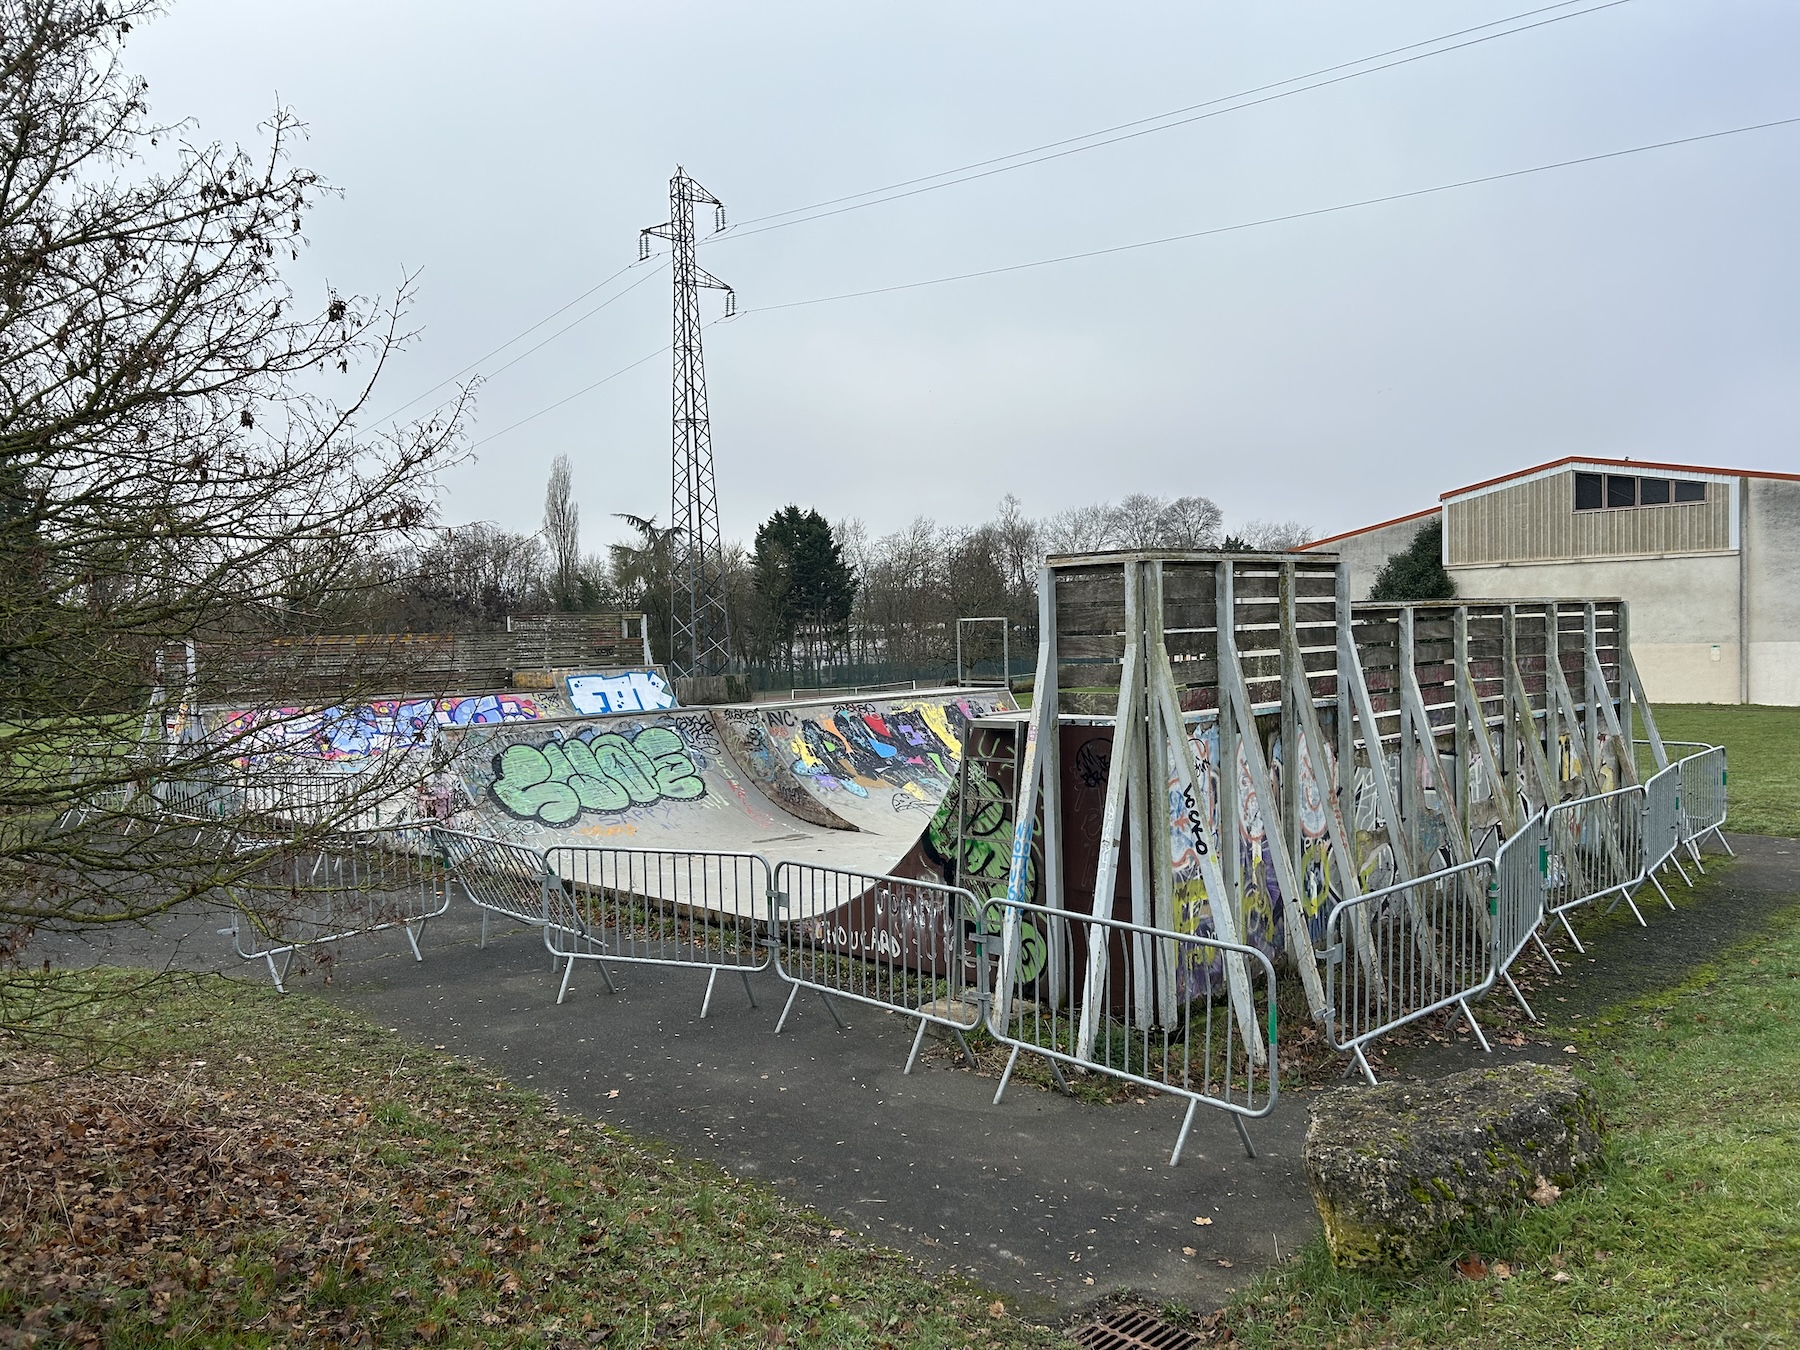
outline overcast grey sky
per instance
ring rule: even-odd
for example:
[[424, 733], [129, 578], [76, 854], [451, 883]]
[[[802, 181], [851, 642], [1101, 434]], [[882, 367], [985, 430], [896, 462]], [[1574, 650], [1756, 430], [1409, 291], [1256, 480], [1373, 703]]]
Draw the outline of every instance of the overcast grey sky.
[[[1596, 12], [1134, 140], [862, 210], [706, 245], [701, 263], [737, 288], [742, 316], [705, 333], [721, 513], [733, 539], [790, 500], [888, 532], [919, 514], [972, 523], [1012, 491], [1033, 515], [1136, 491], [1213, 496], [1229, 519], [1295, 517], [1324, 535], [1430, 505], [1440, 491], [1570, 452], [1800, 471], [1800, 125], [1137, 251], [830, 304], [765, 308], [1296, 212], [1800, 114], [1800, 7], [1791, 0], [1630, 0]], [[1096, 6], [1061, 3], [468, 3], [461, 0], [181, 0], [128, 47], [159, 115], [194, 115], [206, 136], [247, 141], [279, 97], [312, 127], [301, 159], [347, 192], [317, 213], [298, 283], [391, 292], [403, 270], [420, 270], [419, 338], [391, 371], [376, 410], [403, 403], [633, 261], [638, 229], [667, 219], [667, 181], [679, 161], [742, 221], [1070, 137], [1537, 8], [1533, 0], [1297, 0]], [[657, 357], [511, 432], [496, 433], [667, 343], [670, 300], [664, 271], [483, 386], [472, 431], [479, 459], [447, 475], [446, 517], [537, 529], [550, 459], [570, 454], [589, 548], [615, 535], [611, 511], [668, 516], [669, 357]], [[635, 270], [488, 364], [493, 367], [641, 277]]]

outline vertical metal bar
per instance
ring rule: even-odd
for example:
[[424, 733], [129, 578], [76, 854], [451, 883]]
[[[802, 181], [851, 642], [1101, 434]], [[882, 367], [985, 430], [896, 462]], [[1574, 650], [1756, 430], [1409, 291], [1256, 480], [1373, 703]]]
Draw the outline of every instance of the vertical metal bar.
[[[1168, 662], [1164, 625], [1163, 562], [1156, 560], [1140, 563], [1143, 600], [1145, 660], [1143, 667], [1146, 689], [1141, 725], [1147, 751], [1141, 769], [1147, 780], [1141, 806], [1133, 815], [1143, 825], [1143, 846], [1133, 854], [1144, 862], [1151, 902], [1147, 923], [1166, 932], [1175, 930], [1173, 860], [1171, 850], [1171, 819], [1169, 739], [1157, 732], [1161, 721], [1150, 685], [1152, 673]], [[1158, 1026], [1170, 1026], [1175, 1015], [1175, 951], [1166, 942], [1152, 942], [1153, 966], [1144, 984], [1153, 1001]]]
[[1236, 716], [1226, 692], [1224, 672], [1229, 661], [1235, 669], [1235, 626], [1234, 561], [1227, 557], [1215, 564], [1215, 641], [1217, 680], [1215, 688], [1218, 755], [1217, 769], [1220, 864], [1225, 893], [1220, 902], [1231, 909], [1236, 933], [1246, 933], [1239, 852], [1241, 809], [1238, 792], [1239, 732]]

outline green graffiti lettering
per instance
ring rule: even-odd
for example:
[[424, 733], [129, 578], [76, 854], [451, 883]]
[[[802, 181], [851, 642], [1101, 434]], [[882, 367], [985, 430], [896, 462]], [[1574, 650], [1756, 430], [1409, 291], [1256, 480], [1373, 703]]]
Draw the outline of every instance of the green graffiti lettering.
[[551, 761], [540, 748], [513, 744], [495, 759], [496, 776], [490, 791], [499, 803], [516, 816], [539, 819], [548, 824], [564, 824], [574, 819], [580, 810], [580, 803], [574, 790], [564, 782], [554, 781]]
[[636, 750], [647, 757], [652, 767], [655, 784], [660, 795], [676, 800], [691, 800], [701, 797], [705, 791], [705, 785], [678, 734], [667, 728], [653, 727], [641, 732], [635, 743]]
[[[1033, 981], [1042, 973], [1047, 963], [1048, 947], [1042, 934], [1036, 926], [1021, 915], [1019, 926], [1019, 981], [1026, 983]], [[993, 902], [982, 907], [981, 930], [987, 937], [998, 938], [1003, 936], [1005, 923], [1003, 910], [999, 903]]]
[[568, 825], [584, 811], [607, 814], [666, 800], [693, 800], [705, 795], [704, 779], [678, 734], [666, 728], [654, 727], [640, 730], [634, 738], [611, 732], [583, 739], [547, 742], [540, 746], [513, 744], [495, 758], [495, 776], [490, 788], [491, 796], [511, 814], [552, 826]]

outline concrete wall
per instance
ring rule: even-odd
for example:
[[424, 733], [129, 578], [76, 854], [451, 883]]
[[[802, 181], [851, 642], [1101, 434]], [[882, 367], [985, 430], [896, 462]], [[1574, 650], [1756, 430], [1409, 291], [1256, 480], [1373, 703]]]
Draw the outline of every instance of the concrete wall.
[[1348, 566], [1352, 600], [1367, 600], [1376, 576], [1389, 558], [1407, 549], [1422, 528], [1430, 524], [1437, 514], [1433, 512], [1318, 543], [1315, 547], [1323, 551], [1336, 551]]
[[1738, 556], [1734, 553], [1695, 557], [1461, 566], [1449, 567], [1462, 599], [1621, 597], [1629, 602], [1631, 650], [1647, 693], [1653, 701], [1733, 703], [1739, 701], [1739, 665], [1737, 620]]
[[1750, 703], [1800, 706], [1800, 481], [1746, 478], [1742, 520], [1747, 565], [1745, 572], [1749, 644], [1747, 678]]

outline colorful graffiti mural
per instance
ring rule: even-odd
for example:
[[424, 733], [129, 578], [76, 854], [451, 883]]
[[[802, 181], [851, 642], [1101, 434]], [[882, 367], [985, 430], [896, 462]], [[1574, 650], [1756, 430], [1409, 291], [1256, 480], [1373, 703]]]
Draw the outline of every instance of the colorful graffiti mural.
[[322, 708], [289, 707], [228, 711], [217, 717], [215, 734], [239, 751], [234, 759], [240, 768], [262, 767], [283, 761], [304, 761], [351, 769], [388, 752], [430, 749], [439, 729], [537, 720], [543, 715], [536, 700], [521, 693], [458, 695], [439, 699], [397, 699]]
[[536, 745], [515, 742], [494, 757], [494, 777], [488, 789], [493, 799], [512, 816], [553, 827], [569, 824], [585, 813], [610, 814], [664, 800], [693, 801], [705, 795], [705, 781], [681, 737], [672, 729], [652, 726], [631, 735], [588, 731], [566, 740], [558, 733]]
[[947, 699], [901, 699], [873, 703], [720, 709], [720, 724], [732, 754], [764, 791], [799, 817], [823, 825], [914, 837], [930, 819], [955, 782], [964, 728], [970, 720], [1013, 708], [1010, 699], [1001, 694]]
[[565, 681], [569, 701], [577, 714], [590, 715], [670, 709], [677, 706], [673, 692], [662, 676], [654, 670], [632, 670], [605, 674], [571, 675]]

